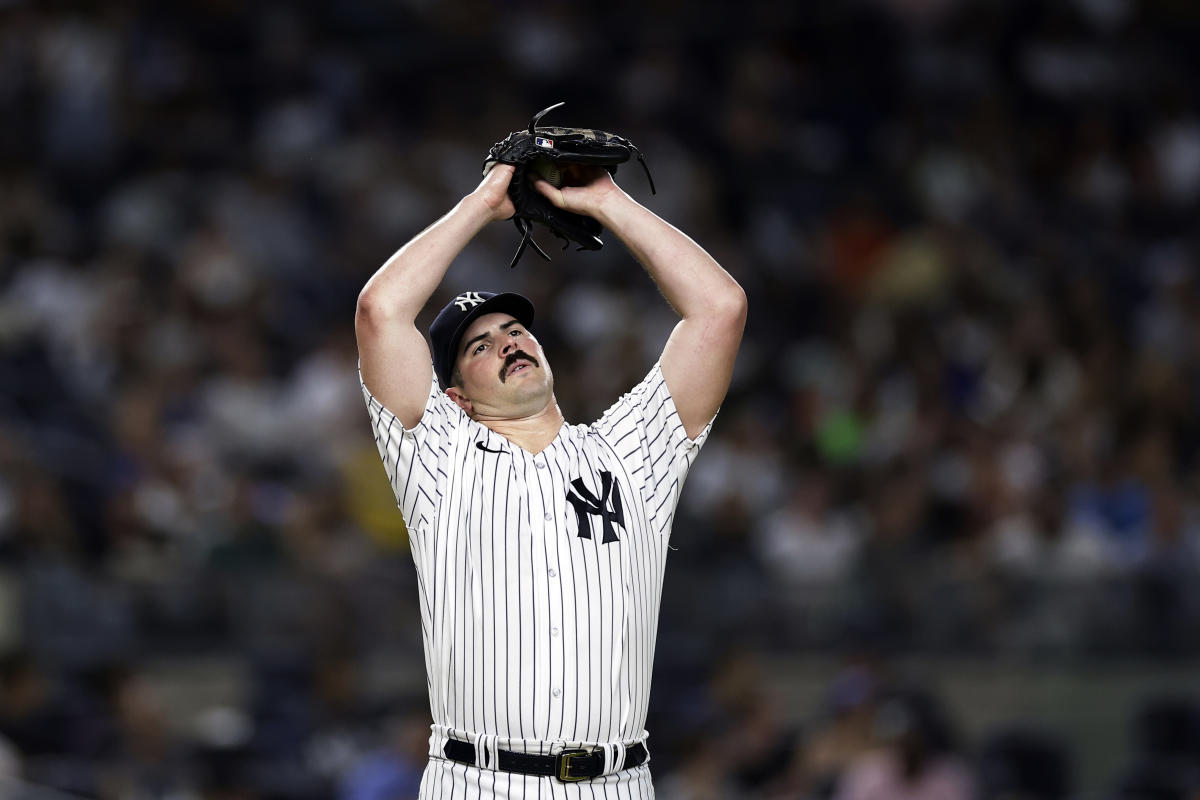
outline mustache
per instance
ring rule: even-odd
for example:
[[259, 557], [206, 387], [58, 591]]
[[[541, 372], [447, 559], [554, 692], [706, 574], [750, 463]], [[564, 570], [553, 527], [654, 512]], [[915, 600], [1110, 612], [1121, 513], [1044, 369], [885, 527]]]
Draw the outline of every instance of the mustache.
[[500, 380], [502, 383], [506, 382], [507, 374], [511, 366], [518, 360], [525, 360], [531, 363], [536, 367], [540, 367], [539, 362], [532, 356], [520, 350], [517, 350], [507, 356], [504, 364], [500, 372]]

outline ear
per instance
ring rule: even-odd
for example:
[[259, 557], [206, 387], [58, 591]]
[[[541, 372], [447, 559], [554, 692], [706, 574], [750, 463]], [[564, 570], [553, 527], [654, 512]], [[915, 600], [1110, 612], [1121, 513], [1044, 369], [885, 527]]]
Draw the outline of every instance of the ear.
[[459, 388], [451, 386], [445, 389], [445, 393], [465, 412], [470, 416], [473, 411], [473, 405], [469, 398], [466, 397]]

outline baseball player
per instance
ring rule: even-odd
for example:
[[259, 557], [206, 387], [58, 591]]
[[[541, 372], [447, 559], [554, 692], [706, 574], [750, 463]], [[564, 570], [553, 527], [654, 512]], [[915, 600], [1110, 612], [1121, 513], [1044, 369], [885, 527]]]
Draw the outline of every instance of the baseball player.
[[539, 179], [535, 187], [558, 208], [590, 216], [614, 232], [647, 271], [681, 318], [648, 375], [592, 425], [567, 424], [554, 397], [554, 374], [534, 331], [534, 307], [520, 294], [463, 291], [439, 311], [425, 340], [413, 323], [460, 251], [486, 224], [515, 214], [507, 190], [514, 168], [500, 163], [449, 212], [390, 257], [361, 291], [356, 316], [362, 387], [383, 462], [408, 528], [418, 581], [425, 661], [433, 724], [420, 798], [652, 798], [646, 717], [667, 544], [681, 486], [727, 391], [747, 312], [742, 288], [698, 244], [626, 195], [603, 168], [573, 167], [559, 189]]

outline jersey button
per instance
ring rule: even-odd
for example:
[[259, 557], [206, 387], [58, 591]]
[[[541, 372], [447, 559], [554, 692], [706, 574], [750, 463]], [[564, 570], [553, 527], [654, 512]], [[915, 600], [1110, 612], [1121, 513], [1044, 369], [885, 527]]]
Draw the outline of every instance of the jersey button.
[[552, 694], [555, 698], [557, 698], [561, 696], [561, 689], [557, 688], [553, 689]]
[[552, 636], [557, 637], [559, 634], [559, 628], [557, 627], [553, 627], [551, 631], [552, 635]]
[[547, 511], [544, 516], [544, 519], [548, 521], [552, 520], [553, 516], [552, 512]]
[[542, 469], [546, 467], [545, 462], [541, 461], [535, 461], [535, 467], [539, 469]]
[[549, 577], [553, 578], [557, 577], [557, 573], [555, 569], [552, 568], [548, 570]]

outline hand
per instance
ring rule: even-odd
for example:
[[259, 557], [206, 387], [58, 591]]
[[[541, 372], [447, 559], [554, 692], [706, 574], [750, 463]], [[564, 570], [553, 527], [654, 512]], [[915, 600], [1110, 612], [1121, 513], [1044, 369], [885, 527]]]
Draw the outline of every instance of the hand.
[[489, 210], [489, 217], [492, 222], [511, 218], [515, 213], [515, 207], [507, 192], [510, 183], [515, 170], [513, 166], [507, 164], [497, 163], [492, 167], [472, 194], [482, 201]]
[[564, 166], [562, 173], [562, 187], [556, 187], [540, 177], [534, 180], [534, 188], [544, 196], [556, 207], [568, 211], [598, 218], [607, 202], [624, 194], [607, 170], [601, 167], [572, 164]]

